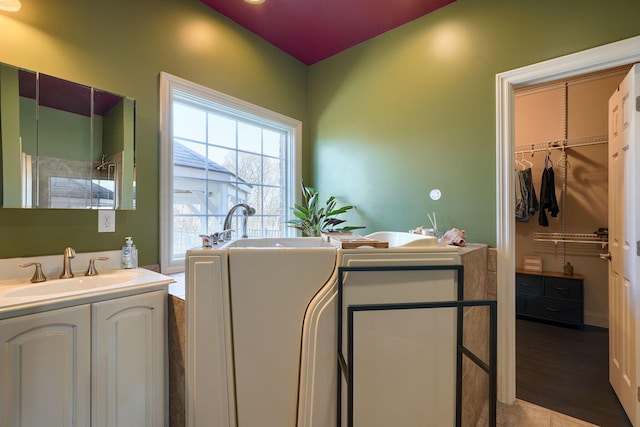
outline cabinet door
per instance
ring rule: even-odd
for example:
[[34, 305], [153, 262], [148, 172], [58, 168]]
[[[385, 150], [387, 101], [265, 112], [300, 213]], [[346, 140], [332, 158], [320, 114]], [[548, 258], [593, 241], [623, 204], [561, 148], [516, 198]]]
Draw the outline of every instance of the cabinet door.
[[165, 408], [166, 306], [167, 299], [165, 290], [148, 293], [101, 302], [93, 304], [93, 391], [92, 414], [92, 427], [148, 427], [165, 425]]
[[89, 304], [75, 307], [23, 316], [0, 321], [0, 425], [4, 427], [33, 427], [90, 426], [90, 371], [91, 367], [90, 350], [90, 309]]

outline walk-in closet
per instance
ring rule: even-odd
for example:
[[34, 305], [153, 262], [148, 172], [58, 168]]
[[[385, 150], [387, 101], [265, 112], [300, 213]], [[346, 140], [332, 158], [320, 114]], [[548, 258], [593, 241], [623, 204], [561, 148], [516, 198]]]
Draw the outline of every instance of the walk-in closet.
[[[608, 265], [601, 255], [607, 253], [608, 223], [608, 101], [630, 68], [622, 67], [604, 72], [518, 89], [515, 96], [515, 158], [514, 171], [516, 191], [516, 231], [515, 276], [517, 322], [516, 397], [579, 418], [597, 424], [598, 418], [625, 417], [607, 381]], [[599, 378], [592, 385], [578, 384], [570, 381], [585, 381], [585, 374], [558, 371], [576, 369], [579, 361], [583, 369]], [[589, 414], [585, 409], [592, 409], [594, 400], [607, 400], [610, 407], [600, 414]], [[593, 344], [585, 349], [573, 348], [571, 342], [584, 342], [593, 337]], [[547, 356], [556, 349], [561, 356], [560, 363]], [[593, 388], [591, 395], [580, 396], [578, 388]], [[546, 349], [544, 343], [554, 343]]]

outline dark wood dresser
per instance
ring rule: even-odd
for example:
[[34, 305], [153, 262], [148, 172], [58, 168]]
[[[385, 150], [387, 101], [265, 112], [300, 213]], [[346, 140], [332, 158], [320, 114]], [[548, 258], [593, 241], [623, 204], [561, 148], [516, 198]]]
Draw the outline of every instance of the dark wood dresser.
[[516, 270], [516, 314], [520, 316], [548, 320], [582, 327], [584, 323], [584, 310], [583, 287], [584, 277], [578, 274], [569, 276], [562, 273], [552, 272], [535, 272], [520, 270]]

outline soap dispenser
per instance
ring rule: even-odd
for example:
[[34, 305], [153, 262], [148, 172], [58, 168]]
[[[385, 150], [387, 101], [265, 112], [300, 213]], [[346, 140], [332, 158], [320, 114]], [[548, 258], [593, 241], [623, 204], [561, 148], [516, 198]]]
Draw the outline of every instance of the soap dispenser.
[[130, 236], [125, 237], [125, 245], [122, 246], [122, 250], [121, 254], [122, 258], [122, 269], [132, 269], [137, 268], [137, 250]]

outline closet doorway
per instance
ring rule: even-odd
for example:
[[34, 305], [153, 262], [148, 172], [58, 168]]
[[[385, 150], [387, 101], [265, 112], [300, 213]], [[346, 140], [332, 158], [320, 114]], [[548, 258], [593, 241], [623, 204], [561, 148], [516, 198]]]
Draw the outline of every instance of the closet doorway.
[[607, 69], [613, 67], [640, 62], [640, 35], [579, 52], [496, 74], [496, 176], [497, 256], [497, 283], [498, 317], [505, 320], [498, 323], [498, 401], [511, 405], [516, 399], [515, 289], [514, 283], [515, 267], [515, 238], [514, 207], [515, 201], [513, 163], [514, 142], [514, 91], [518, 88]]
[[[623, 66], [602, 71], [522, 88], [515, 91], [514, 102], [516, 215], [515, 226], [516, 312], [518, 318], [516, 326], [516, 397], [568, 415], [598, 424], [619, 416], [621, 426], [627, 421], [608, 382], [607, 332], [608, 322], [608, 264], [598, 256], [607, 252], [608, 206], [608, 101], [631, 66]], [[548, 291], [556, 293], [547, 299]]]

